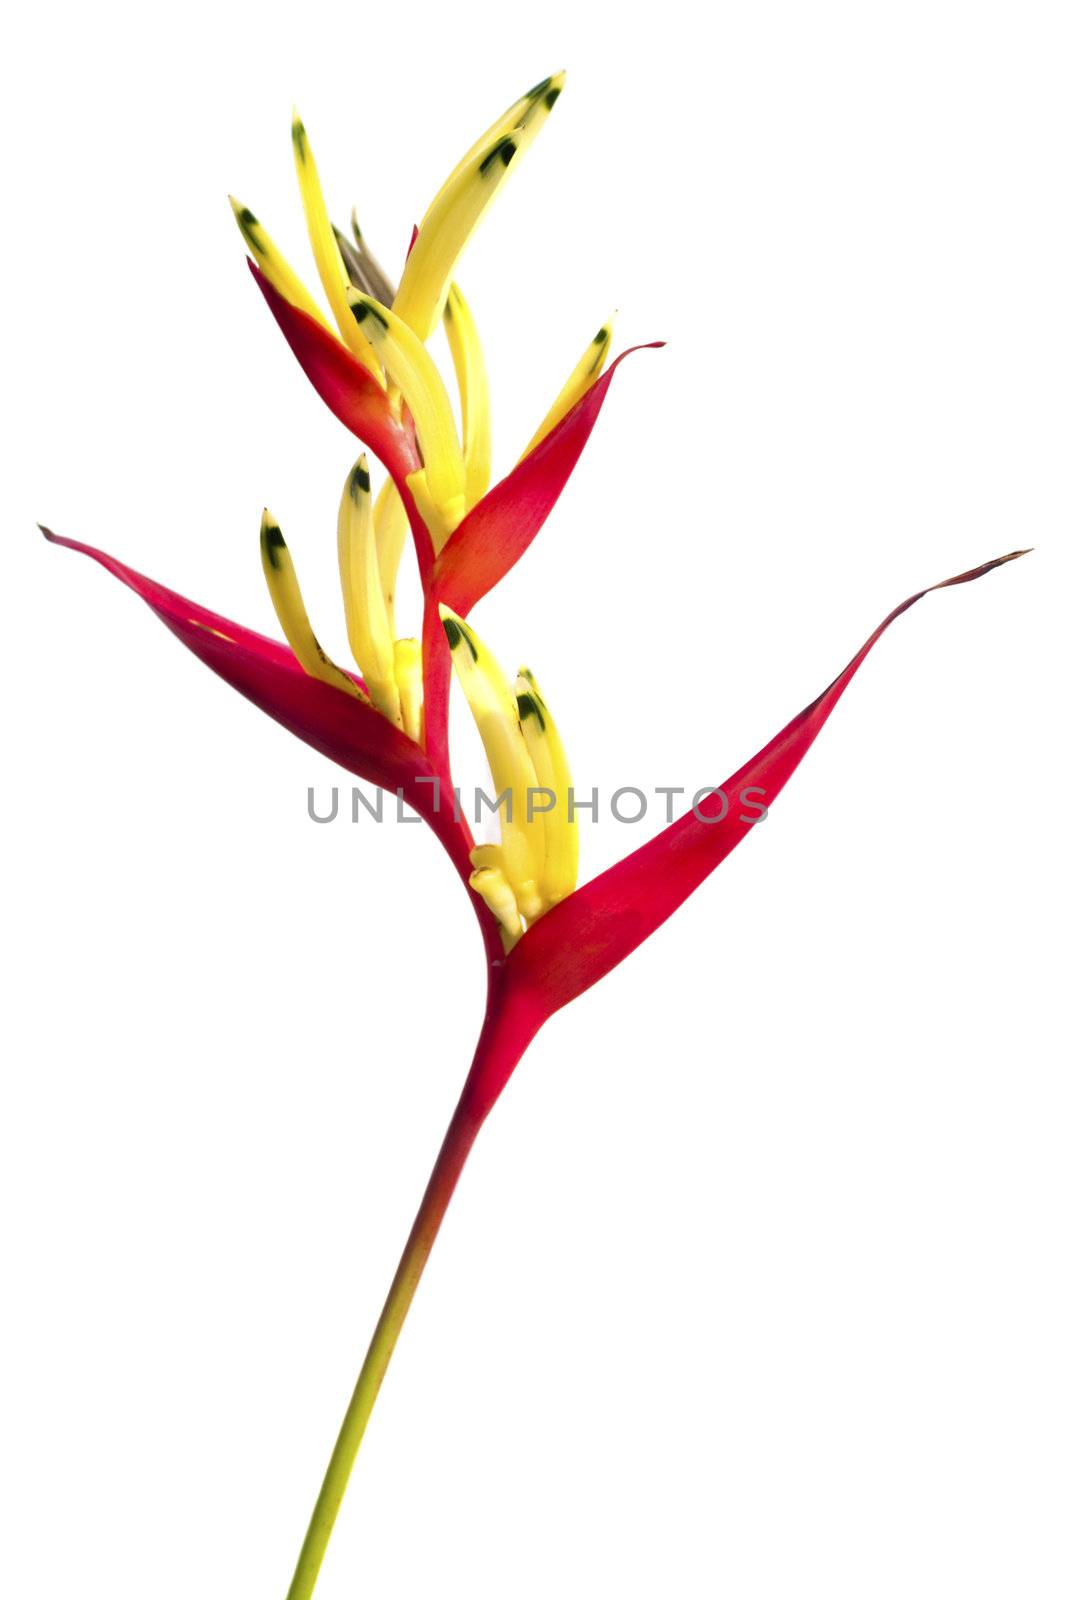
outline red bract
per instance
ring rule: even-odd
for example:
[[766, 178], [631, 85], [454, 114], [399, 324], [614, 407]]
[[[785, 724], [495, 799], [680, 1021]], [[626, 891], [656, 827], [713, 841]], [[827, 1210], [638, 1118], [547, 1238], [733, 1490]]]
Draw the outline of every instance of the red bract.
[[511, 570], [545, 523], [587, 443], [619, 364], [634, 350], [663, 348], [660, 340], [623, 351], [595, 383], [530, 454], [522, 459], [469, 513], [450, 538], [434, 565], [431, 582], [435, 599], [465, 614]]
[[[370, 706], [306, 674], [289, 648], [201, 606], [140, 573], [99, 549], [58, 535], [42, 526], [46, 540], [89, 556], [144, 600], [171, 632], [208, 667], [292, 733], [355, 776], [402, 797], [403, 803], [429, 823], [464, 879], [469, 869], [470, 832], [447, 798], [440, 800], [441, 784], [427, 753]], [[470, 896], [491, 953], [497, 950], [496, 927], [481, 899]]]
[[523, 990], [528, 1011], [546, 1018], [598, 981], [649, 937], [749, 834], [799, 765], [866, 657], [890, 625], [929, 592], [973, 581], [1028, 552], [1018, 550], [915, 593], [895, 608], [874, 631], [833, 682], [746, 763], [664, 831], [553, 908], [523, 936], [509, 960], [510, 977]]
[[409, 419], [395, 415], [385, 391], [336, 336], [277, 292], [251, 260], [247, 264], [290, 347], [315, 390], [342, 424], [378, 457], [400, 490], [414, 535], [421, 568], [428, 568], [434, 558], [428, 535], [406, 488], [406, 478], [420, 467], [420, 458]]

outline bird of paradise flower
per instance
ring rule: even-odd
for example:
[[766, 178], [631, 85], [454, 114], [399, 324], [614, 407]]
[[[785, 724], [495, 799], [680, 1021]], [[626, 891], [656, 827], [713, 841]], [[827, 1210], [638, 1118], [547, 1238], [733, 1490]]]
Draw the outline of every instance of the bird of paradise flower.
[[[541, 688], [527, 667], [511, 682], [467, 618], [473, 607], [512, 569], [545, 521], [585, 446], [624, 353], [608, 366], [611, 324], [600, 325], [516, 465], [491, 488], [490, 406], [485, 363], [475, 321], [453, 274], [488, 206], [546, 122], [564, 86], [562, 72], [534, 86], [493, 123], [459, 161], [416, 228], [395, 292], [353, 218], [350, 238], [331, 224], [304, 123], [292, 121], [294, 159], [312, 251], [333, 324], [250, 209], [231, 201], [257, 284], [303, 370], [329, 409], [380, 461], [387, 474], [375, 498], [366, 454], [358, 457], [340, 492], [336, 545], [348, 639], [358, 673], [330, 659], [308, 620], [291, 554], [276, 519], [264, 511], [260, 531], [263, 572], [287, 646], [261, 636], [180, 596], [101, 551], [42, 529], [48, 539], [91, 556], [141, 597], [190, 651], [282, 725], [357, 776], [401, 795], [429, 823], [465, 883], [483, 938], [487, 977], [484, 1021], [474, 1056], [345, 1414], [289, 1589], [289, 1600], [311, 1596], [364, 1431], [419, 1280], [470, 1150], [491, 1109], [532, 1039], [551, 1016], [604, 976], [650, 936], [752, 829], [746, 790], [771, 805], [813, 742], [867, 655], [893, 621], [932, 590], [967, 583], [1026, 552], [1016, 550], [910, 596], [886, 617], [832, 682], [746, 763], [651, 841], [578, 889], [578, 835], [563, 744]], [[478, 844], [452, 792], [448, 734], [450, 673], [454, 669], [474, 715], [498, 793], [510, 795], [497, 842]], [[396, 636], [396, 574], [410, 535], [424, 599], [419, 638]], [[426, 342], [443, 321], [460, 400], [459, 425]]]

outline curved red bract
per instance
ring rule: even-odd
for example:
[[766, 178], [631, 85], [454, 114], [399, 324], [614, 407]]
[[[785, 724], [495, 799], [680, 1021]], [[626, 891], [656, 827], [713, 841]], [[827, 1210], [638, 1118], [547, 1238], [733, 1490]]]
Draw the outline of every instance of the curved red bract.
[[509, 572], [539, 532], [565, 486], [589, 438], [619, 364], [636, 350], [662, 348], [662, 340], [624, 350], [548, 435], [473, 507], [450, 537], [432, 569], [432, 586], [435, 598], [464, 615]]
[[750, 832], [759, 819], [757, 806], [770, 806], [804, 757], [863, 661], [888, 627], [928, 592], [974, 580], [1027, 552], [1018, 550], [918, 592], [894, 608], [825, 691], [711, 795], [640, 848], [559, 903], [523, 935], [507, 960], [508, 977], [545, 1019], [597, 982], [651, 935]]
[[311, 316], [289, 302], [275, 290], [252, 260], [247, 263], [288, 344], [315, 390], [342, 424], [373, 451], [401, 487], [409, 474], [421, 466], [412, 430], [395, 416], [383, 387], [356, 359], [343, 342]]
[[[306, 674], [289, 647], [249, 629], [182, 596], [93, 546], [59, 536], [43, 526], [41, 531], [50, 542], [89, 556], [144, 600], [183, 645], [242, 695], [310, 746], [366, 782], [393, 793], [403, 790], [403, 803], [429, 824], [466, 884], [472, 840], [464, 818], [454, 816], [447, 777], [434, 764], [430, 756], [372, 706]], [[501, 954], [495, 922], [481, 898], [468, 891], [491, 960]], [[351, 673], [352, 681], [362, 687], [362, 680]]]
[[[201, 606], [130, 567], [105, 552], [41, 528], [48, 541], [89, 556], [141, 597], [184, 645], [217, 674], [289, 730], [358, 777], [392, 791], [431, 771], [424, 751], [370, 705], [307, 675], [288, 647]], [[362, 680], [350, 673], [353, 682], [362, 687]]]

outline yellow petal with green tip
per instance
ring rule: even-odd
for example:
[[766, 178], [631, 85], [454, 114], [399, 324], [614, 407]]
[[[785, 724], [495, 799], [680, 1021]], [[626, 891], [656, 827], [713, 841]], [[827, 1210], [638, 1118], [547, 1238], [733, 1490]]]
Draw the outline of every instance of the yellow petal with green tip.
[[229, 196], [231, 207], [245, 243], [257, 265], [273, 288], [288, 302], [312, 317], [332, 332], [327, 317], [281, 253], [257, 217], [233, 197]]
[[578, 874], [579, 836], [577, 820], [570, 817], [571, 774], [559, 732], [529, 668], [521, 668], [515, 687], [521, 729], [535, 769], [538, 784], [555, 795], [555, 806], [544, 814], [545, 842], [545, 862], [542, 884], [544, 900], [550, 907], [574, 891]]
[[422, 220], [416, 240], [406, 262], [393, 307], [422, 340], [428, 338], [439, 321], [456, 263], [510, 170], [536, 137], [562, 90], [565, 74], [560, 72], [529, 91], [483, 134], [447, 179]]
[[368, 698], [325, 653], [311, 628], [290, 553], [275, 519], [265, 508], [261, 523], [261, 558], [270, 595], [285, 637], [302, 668], [308, 675], [327, 683], [364, 702]]
[[393, 634], [380, 578], [370, 490], [370, 480], [366, 455], [361, 456], [346, 480], [339, 507], [337, 528], [338, 555], [349, 645], [365, 681], [373, 704], [398, 728], [403, 728], [400, 698], [395, 677]]
[[475, 158], [480, 159], [495, 142], [520, 120], [527, 109], [541, 97], [547, 95], [551, 97], [550, 109], [558, 98], [566, 79], [566, 73], [562, 71], [540, 81], [522, 95], [505, 110], [488, 128], [483, 131], [455, 165], [442, 187], [442, 192]]
[[412, 740], [422, 746], [424, 739], [422, 655], [420, 642], [413, 638], [403, 638], [396, 641], [394, 649], [394, 667], [401, 703], [404, 730]]
[[610, 348], [613, 318], [609, 318], [599, 329], [565, 383], [562, 389], [523, 453], [523, 457], [529, 454], [563, 418], [597, 380], [604, 368]]
[[524, 930], [520, 918], [515, 894], [503, 871], [494, 867], [482, 867], [474, 869], [469, 878], [470, 886], [483, 898], [498, 922], [505, 951], [510, 951], [521, 937]]
[[528, 792], [537, 786], [536, 772], [521, 730], [515, 698], [499, 665], [468, 623], [443, 604], [439, 609], [458, 679], [473, 714], [489, 764], [497, 798], [510, 795], [510, 808], [505, 800], [500, 809], [502, 863], [515, 895], [520, 913], [531, 922], [545, 909], [540, 890], [545, 854], [544, 818], [538, 812], [528, 818]]
[[347, 297], [358, 325], [380, 359], [390, 380], [396, 385], [411, 413], [425, 468], [427, 486], [444, 522], [452, 529], [457, 526], [465, 511], [465, 468], [448, 396], [441, 376], [421, 341], [398, 315], [368, 295], [350, 287]]
[[491, 468], [491, 422], [487, 373], [480, 340], [467, 303], [458, 286], [453, 282], [445, 303], [444, 324], [455, 371], [460, 396], [463, 434], [463, 453], [466, 472], [466, 503], [470, 509], [488, 490]]
[[321, 281], [342, 338], [360, 362], [376, 377], [380, 377], [380, 367], [372, 348], [353, 319], [347, 297], [348, 277], [327, 212], [314, 157], [301, 119], [294, 113], [292, 131], [295, 164], [310, 242]]
[[380, 581], [391, 629], [395, 634], [395, 596], [398, 571], [408, 533], [407, 515], [393, 479], [388, 476], [374, 504], [373, 516]]

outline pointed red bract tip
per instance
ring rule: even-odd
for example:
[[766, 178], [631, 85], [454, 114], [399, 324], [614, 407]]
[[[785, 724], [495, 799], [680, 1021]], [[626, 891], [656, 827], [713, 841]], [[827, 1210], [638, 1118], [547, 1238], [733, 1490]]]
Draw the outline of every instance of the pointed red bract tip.
[[[307, 743], [358, 776], [392, 791], [404, 784], [411, 786], [414, 776], [432, 773], [424, 752], [370, 705], [306, 674], [289, 647], [245, 627], [190, 600], [92, 546], [60, 536], [41, 525], [43, 536], [54, 544], [89, 556], [144, 600], [182, 644], [234, 688]], [[420, 802], [417, 791], [412, 794], [413, 809]]]
[[923, 594], [972, 581], [983, 576], [1000, 566], [1018, 559], [1033, 551], [1035, 547], [1027, 547], [992, 559], [975, 568], [931, 586], [928, 590], [922, 591]]
[[475, 505], [448, 540], [436, 562], [432, 578], [433, 596], [464, 615], [508, 573], [536, 537], [564, 488], [590, 436], [618, 365], [636, 350], [662, 348], [665, 341], [654, 341], [624, 350], [533, 451]]
[[[424, 818], [444, 847], [463, 882], [477, 918], [490, 960], [500, 957], [500, 946], [495, 921], [483, 900], [468, 888], [470, 835], [449, 804], [434, 803], [441, 789], [448, 792], [428, 754], [370, 705], [306, 674], [288, 646], [262, 635], [205, 608], [140, 573], [95, 547], [58, 535], [45, 525], [37, 524], [47, 541], [89, 556], [144, 600], [182, 644], [230, 685], [291, 732], [349, 772], [392, 794], [403, 789], [404, 804]], [[353, 682], [365, 687], [353, 673]]]
[[1018, 549], [911, 595], [887, 616], [828, 688], [779, 732], [761, 751], [690, 811], [645, 845], [555, 906], [524, 935], [507, 959], [509, 978], [546, 1018], [598, 981], [650, 936], [753, 829], [800, 763], [868, 654], [892, 623], [929, 593], [975, 580], [1030, 552]]

